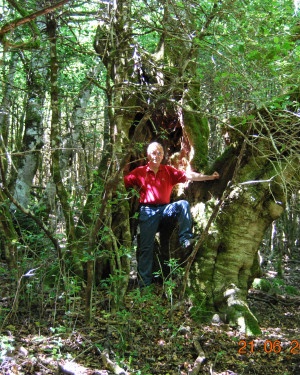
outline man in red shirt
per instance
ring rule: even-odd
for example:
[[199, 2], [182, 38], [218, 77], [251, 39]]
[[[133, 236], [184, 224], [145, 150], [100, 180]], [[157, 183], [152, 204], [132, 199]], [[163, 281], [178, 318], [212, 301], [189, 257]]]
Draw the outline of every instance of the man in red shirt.
[[161, 164], [164, 156], [163, 146], [155, 141], [148, 146], [147, 153], [149, 161], [147, 165], [136, 168], [123, 178], [126, 188], [138, 186], [140, 194], [140, 211], [139, 215], [140, 235], [140, 244], [138, 264], [138, 272], [140, 279], [140, 286], [142, 287], [151, 285], [152, 279], [152, 270], [154, 239], [160, 223], [164, 220], [174, 218], [178, 219], [179, 231], [179, 240], [183, 248], [189, 248], [192, 244], [192, 218], [189, 203], [183, 199], [170, 204], [170, 197], [172, 189], [177, 183], [183, 183], [187, 181], [199, 181], [214, 180], [219, 178], [219, 174], [216, 172], [209, 176], [194, 172], [187, 172], [179, 170], [173, 167]]

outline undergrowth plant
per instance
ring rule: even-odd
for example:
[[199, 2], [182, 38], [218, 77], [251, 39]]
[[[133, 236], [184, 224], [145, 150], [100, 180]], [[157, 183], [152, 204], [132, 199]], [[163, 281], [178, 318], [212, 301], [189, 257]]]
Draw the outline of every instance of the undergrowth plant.
[[179, 263], [179, 259], [171, 258], [170, 259], [164, 262], [164, 263], [169, 269], [169, 273], [166, 277], [164, 274], [160, 263], [159, 262], [160, 267], [159, 271], [155, 272], [154, 271], [154, 276], [157, 277], [161, 277], [163, 280], [163, 285], [164, 291], [167, 297], [170, 301], [171, 306], [173, 305], [174, 293], [174, 291], [177, 285], [177, 280], [183, 273], [183, 269]]

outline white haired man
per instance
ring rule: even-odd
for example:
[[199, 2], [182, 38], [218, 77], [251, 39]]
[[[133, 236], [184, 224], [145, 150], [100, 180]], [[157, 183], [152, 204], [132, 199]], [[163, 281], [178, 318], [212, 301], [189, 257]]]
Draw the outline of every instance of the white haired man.
[[152, 281], [152, 270], [154, 243], [155, 236], [160, 223], [166, 219], [177, 218], [179, 229], [179, 240], [183, 248], [187, 248], [191, 247], [193, 241], [192, 224], [192, 218], [189, 203], [185, 200], [180, 200], [170, 204], [170, 198], [172, 189], [176, 184], [188, 181], [201, 181], [214, 180], [219, 178], [219, 174], [215, 172], [211, 175], [204, 175], [200, 173], [182, 171], [170, 166], [160, 164], [164, 156], [163, 146], [160, 143], [154, 142], [147, 147], [148, 164], [144, 166], [136, 168], [123, 178], [126, 188], [138, 186], [140, 194], [140, 210], [139, 214], [140, 236], [140, 244], [138, 264], [138, 272], [140, 279], [140, 287], [149, 286]]

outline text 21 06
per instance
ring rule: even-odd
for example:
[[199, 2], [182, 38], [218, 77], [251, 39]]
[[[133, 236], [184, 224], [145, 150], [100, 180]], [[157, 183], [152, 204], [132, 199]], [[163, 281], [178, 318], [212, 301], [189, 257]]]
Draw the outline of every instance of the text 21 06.
[[300, 342], [295, 340], [291, 341], [290, 345], [285, 345], [284, 349], [279, 340], [273, 341], [268, 340], [263, 343], [263, 345], [257, 345], [260, 347], [254, 348], [254, 342], [253, 340], [247, 343], [245, 340], [241, 340], [240, 342], [239, 340], [239, 347], [240, 345], [239, 352], [241, 354], [245, 354], [257, 352], [274, 353], [280, 353], [282, 350], [289, 353], [290, 354], [300, 354]]

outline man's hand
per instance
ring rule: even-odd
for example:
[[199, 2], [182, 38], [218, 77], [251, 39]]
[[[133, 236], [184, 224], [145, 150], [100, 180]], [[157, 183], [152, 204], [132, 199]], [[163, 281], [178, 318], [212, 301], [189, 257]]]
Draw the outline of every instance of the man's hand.
[[213, 180], [215, 179], [219, 179], [219, 173], [215, 171], [211, 176]]

